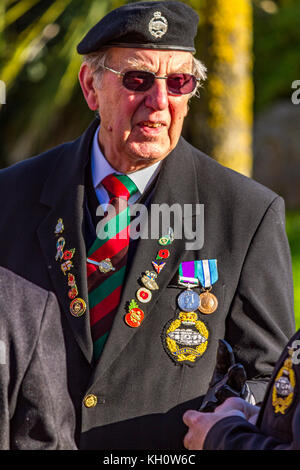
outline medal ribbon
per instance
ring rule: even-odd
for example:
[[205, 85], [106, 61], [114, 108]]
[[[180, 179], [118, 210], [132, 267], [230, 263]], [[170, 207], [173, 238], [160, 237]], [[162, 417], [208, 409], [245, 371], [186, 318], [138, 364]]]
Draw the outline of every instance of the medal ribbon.
[[197, 266], [196, 261], [185, 261], [187, 262], [182, 262], [179, 267], [179, 283], [182, 284], [198, 285], [197, 270]]
[[218, 277], [217, 260], [215, 259], [212, 259], [208, 260], [203, 260], [195, 261], [196, 267], [196, 276], [199, 280], [201, 284], [204, 288], [210, 288], [216, 281], [217, 283]]

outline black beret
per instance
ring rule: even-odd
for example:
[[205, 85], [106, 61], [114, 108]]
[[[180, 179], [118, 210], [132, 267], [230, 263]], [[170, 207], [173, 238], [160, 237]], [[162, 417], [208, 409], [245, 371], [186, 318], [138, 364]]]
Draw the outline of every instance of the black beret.
[[196, 12], [189, 6], [179, 1], [171, 0], [173, 1], [155, 1], [130, 3], [120, 7], [112, 11], [105, 16], [91, 29], [77, 46], [77, 50], [79, 54], [86, 54], [97, 51], [102, 48], [115, 46], [120, 47], [128, 47], [152, 49], [164, 49], [188, 51], [194, 53], [194, 38], [197, 32], [199, 18]]

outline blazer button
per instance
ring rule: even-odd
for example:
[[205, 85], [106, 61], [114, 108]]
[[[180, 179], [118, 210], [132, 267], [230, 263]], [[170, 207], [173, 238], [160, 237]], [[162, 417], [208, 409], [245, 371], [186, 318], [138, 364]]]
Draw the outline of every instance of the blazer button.
[[83, 402], [86, 408], [92, 408], [96, 406], [97, 404], [97, 396], [93, 394], [89, 394], [84, 398]]

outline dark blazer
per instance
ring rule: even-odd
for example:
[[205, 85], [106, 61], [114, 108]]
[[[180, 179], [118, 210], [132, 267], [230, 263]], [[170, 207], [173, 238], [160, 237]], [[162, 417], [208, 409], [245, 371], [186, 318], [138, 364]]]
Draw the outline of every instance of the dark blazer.
[[[257, 421], [256, 425], [252, 425], [242, 418], [238, 417], [227, 417], [215, 424], [207, 434], [204, 444], [205, 450], [300, 450], [300, 356], [299, 352], [300, 342], [300, 331], [299, 329], [284, 349], [275, 367], [267, 389], [266, 393]], [[275, 385], [279, 378], [283, 376], [282, 369], [285, 365], [285, 361], [290, 357], [288, 348], [293, 346], [295, 352], [292, 358], [292, 373], [289, 366], [286, 370], [292, 387], [290, 397], [280, 397]], [[278, 402], [278, 398], [281, 398], [280, 408], [276, 406]]]
[[27, 281], [8, 270], [0, 267], [0, 372], [0, 449], [4, 450], [11, 449], [32, 449], [47, 450], [76, 449], [74, 438], [75, 426], [75, 412], [68, 392], [66, 368], [66, 353], [57, 301], [54, 294], [43, 289]]
[[[138, 449], [177, 449], [183, 447], [182, 441], [186, 428], [182, 421], [182, 412], [192, 407], [198, 409], [214, 369], [218, 338], [225, 338], [233, 347], [238, 361], [245, 365], [251, 389], [259, 402], [263, 397], [266, 383], [282, 349], [294, 331], [293, 298], [290, 252], [285, 232], [284, 205], [280, 197], [254, 181], [224, 167], [194, 148], [181, 138], [176, 148], [164, 161], [153, 193], [152, 204], [205, 204], [205, 238], [203, 248], [196, 251], [186, 250], [186, 239], [176, 239], [169, 247], [171, 254], [159, 276], [159, 290], [153, 292], [153, 299], [143, 307], [145, 318], [140, 328], [130, 328], [124, 321], [127, 305], [135, 296], [141, 274], [151, 268], [159, 247], [157, 240], [139, 240], [127, 275], [115, 321], [101, 358], [95, 367], [92, 361], [92, 347], [88, 312], [77, 318], [70, 314], [67, 279], [61, 268], [61, 262], [55, 261], [57, 236], [54, 232], [58, 219], [63, 218], [66, 249], [75, 248], [72, 271], [77, 281], [78, 297], [87, 302], [85, 227], [85, 170], [89, 160], [92, 138], [99, 122], [95, 121], [80, 138], [2, 171], [0, 175], [1, 226], [0, 233], [0, 263], [29, 280], [56, 294], [63, 314], [63, 326], [66, 346], [69, 390], [77, 413], [77, 442], [81, 448]], [[212, 289], [219, 302], [218, 310], [210, 315], [198, 314], [210, 332], [206, 351], [193, 367], [175, 364], [165, 351], [163, 340], [165, 325], [178, 313], [177, 296], [181, 291], [174, 282], [181, 261], [214, 258], [218, 259], [219, 279]], [[98, 399], [96, 407], [86, 408], [82, 400], [88, 394], [94, 394]]]

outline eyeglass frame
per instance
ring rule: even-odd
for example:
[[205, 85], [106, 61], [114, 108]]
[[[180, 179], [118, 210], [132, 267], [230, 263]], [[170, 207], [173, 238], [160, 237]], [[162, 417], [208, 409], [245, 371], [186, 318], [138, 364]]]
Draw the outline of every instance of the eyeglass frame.
[[[154, 76], [154, 79], [162, 79], [166, 80], [168, 79], [170, 75], [176, 74], [176, 72], [173, 73], [166, 76], [158, 76], [153, 72], [146, 70], [142, 70], [136, 69], [136, 72], [146, 72]], [[128, 72], [135, 71], [135, 69], [129, 70], [125, 72], [123, 72], [117, 71], [113, 69], [102, 64], [101, 67], [118, 75], [122, 77]], [[182, 96], [191, 94], [195, 90], [196, 86], [195, 87], [190, 93], [181, 94], [173, 93], [167, 88], [168, 89], [168, 93], [174, 96]], [[144, 93], [149, 90], [153, 85], [147, 90], [143, 91], [130, 90], [124, 86], [124, 88], [134, 92], [135, 93]], [[193, 74], [189, 73], [185, 73], [185, 75], [189, 75], [194, 77], [197, 82], [200, 82], [200, 78], [198, 78]], [[180, 72], [183, 73], [185, 72]]]

